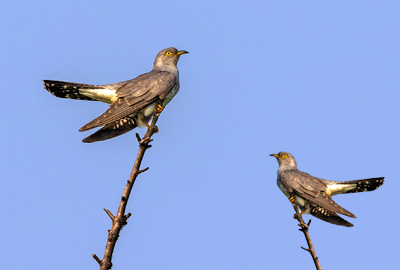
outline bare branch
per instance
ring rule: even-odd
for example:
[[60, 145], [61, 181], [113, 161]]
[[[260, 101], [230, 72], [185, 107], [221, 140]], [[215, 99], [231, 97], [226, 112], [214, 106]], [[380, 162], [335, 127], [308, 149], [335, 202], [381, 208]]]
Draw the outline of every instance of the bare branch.
[[111, 261], [115, 245], [122, 227], [127, 224], [127, 219], [132, 215], [129, 213], [125, 215], [126, 206], [133, 186], [135, 182], [138, 175], [148, 170], [148, 167], [141, 170], [139, 169], [146, 150], [152, 146], [148, 144], [152, 141], [151, 136], [159, 130], [156, 125], [160, 112], [155, 112], [150, 126], [149, 126], [145, 135], [143, 139], [136, 133], [136, 138], [139, 143], [139, 150], [134, 164], [131, 173], [124, 190], [120, 203], [118, 210], [117, 215], [114, 217], [109, 210], [104, 209], [108, 215], [112, 220], [112, 226], [111, 230], [108, 230], [108, 234], [107, 243], [102, 261], [94, 254], [92, 255], [94, 259], [98, 262], [100, 266], [100, 270], [107, 270], [111, 269], [112, 265]]
[[308, 246], [309, 248], [307, 249], [303, 247], [300, 247], [303, 249], [307, 251], [311, 254], [312, 257], [317, 270], [322, 270], [322, 269], [315, 251], [310, 237], [308, 232], [309, 226], [311, 222], [311, 218], [307, 224], [305, 224], [301, 214], [298, 209], [297, 204], [296, 206], [295, 196], [292, 194], [290, 194], [290, 198], [294, 198], [295, 199], [291, 201], [296, 213], [293, 217], [298, 220], [300, 224], [298, 225], [302, 228], [298, 230], [303, 232], [307, 241]]

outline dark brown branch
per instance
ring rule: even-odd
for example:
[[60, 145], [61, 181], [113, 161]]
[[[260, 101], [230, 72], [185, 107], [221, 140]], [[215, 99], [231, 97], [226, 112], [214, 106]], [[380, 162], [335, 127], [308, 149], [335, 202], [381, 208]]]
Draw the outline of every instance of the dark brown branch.
[[[311, 254], [312, 257], [317, 270], [322, 270], [322, 269], [315, 251], [310, 237], [308, 231], [311, 222], [311, 218], [307, 224], [306, 225], [304, 221], [301, 214], [299, 212], [298, 208], [295, 200], [292, 204], [294, 208], [296, 213], [293, 217], [298, 220], [300, 224], [298, 225], [302, 228], [298, 230], [303, 232], [307, 241], [308, 247], [308, 249], [301, 247], [303, 249], [307, 251]], [[296, 198], [292, 195], [291, 193], [291, 198]]]
[[94, 254], [92, 256], [97, 262], [100, 266], [100, 270], [109, 270], [112, 266], [112, 261], [111, 263], [114, 248], [119, 236], [119, 234], [123, 226], [127, 224], [127, 219], [132, 215], [129, 213], [125, 215], [126, 206], [133, 186], [135, 182], [138, 175], [148, 170], [148, 167], [141, 170], [139, 169], [144, 155], [146, 150], [152, 146], [148, 144], [152, 141], [151, 136], [159, 129], [156, 127], [156, 123], [160, 114], [159, 112], [155, 112], [151, 124], [148, 128], [146, 133], [142, 140], [136, 132], [136, 137], [139, 143], [139, 151], [137, 156], [133, 167], [122, 196], [118, 210], [117, 215], [114, 217], [109, 210], [104, 209], [109, 217], [112, 219], [112, 226], [111, 230], [108, 230], [108, 234], [107, 243], [102, 261]]

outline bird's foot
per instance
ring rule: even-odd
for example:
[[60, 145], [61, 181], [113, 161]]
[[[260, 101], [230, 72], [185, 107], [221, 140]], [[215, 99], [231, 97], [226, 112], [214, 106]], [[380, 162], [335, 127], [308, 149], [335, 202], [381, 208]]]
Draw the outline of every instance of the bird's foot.
[[294, 196], [291, 196], [289, 199], [292, 204], [293, 204], [297, 201], [296, 200]]
[[158, 103], [154, 110], [155, 113], [159, 114], [163, 111], [164, 107], [163, 107], [159, 104]]

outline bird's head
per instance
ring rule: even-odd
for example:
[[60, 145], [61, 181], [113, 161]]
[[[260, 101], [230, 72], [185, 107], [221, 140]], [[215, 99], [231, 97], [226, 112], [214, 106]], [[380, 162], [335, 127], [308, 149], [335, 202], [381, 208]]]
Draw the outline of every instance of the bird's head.
[[165, 66], [171, 66], [176, 68], [177, 63], [181, 55], [189, 53], [188, 51], [183, 50], [179, 51], [175, 48], [174, 47], [170, 47], [162, 50], [158, 53], [154, 62], [154, 68], [159, 68]]
[[290, 168], [297, 168], [297, 165], [294, 156], [289, 153], [281, 151], [277, 154], [273, 154], [269, 155], [272, 156], [276, 157], [280, 167], [283, 166]]

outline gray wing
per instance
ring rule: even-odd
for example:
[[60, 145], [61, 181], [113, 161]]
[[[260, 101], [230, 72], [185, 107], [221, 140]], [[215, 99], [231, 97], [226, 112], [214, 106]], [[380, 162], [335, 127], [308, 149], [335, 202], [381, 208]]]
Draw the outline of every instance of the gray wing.
[[333, 212], [349, 216], [350, 217], [355, 217], [352, 213], [341, 207], [334, 202], [331, 197], [326, 193], [327, 185], [321, 181], [319, 179], [308, 174], [297, 170], [288, 170], [290, 171], [285, 171], [280, 174], [280, 180], [284, 186], [290, 193], [294, 193], [299, 196], [310, 202], [326, 209]]
[[157, 71], [151, 71], [151, 72], [141, 75], [134, 79], [127, 82], [115, 91], [116, 92], [118, 99], [110, 105], [109, 109], [100, 116], [83, 126], [79, 131], [83, 131], [108, 124], [137, 112], [158, 100], [159, 99], [163, 99], [168, 95], [171, 90], [177, 83], [177, 79], [171, 72]]

